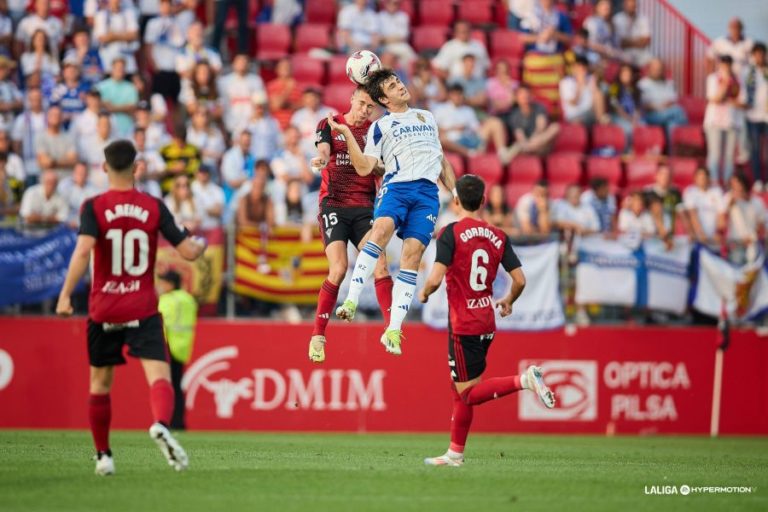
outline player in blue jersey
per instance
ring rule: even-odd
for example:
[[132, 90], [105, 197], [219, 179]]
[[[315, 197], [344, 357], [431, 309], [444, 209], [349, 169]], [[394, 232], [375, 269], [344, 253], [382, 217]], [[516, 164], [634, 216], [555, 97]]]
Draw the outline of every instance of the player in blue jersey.
[[404, 240], [399, 273], [393, 288], [390, 322], [380, 340], [390, 354], [401, 355], [402, 324], [415, 294], [417, 273], [423, 253], [432, 237], [439, 209], [437, 180], [454, 193], [455, 179], [453, 169], [444, 157], [434, 116], [428, 111], [409, 107], [410, 92], [391, 69], [382, 69], [370, 74], [365, 89], [371, 98], [387, 110], [386, 114], [372, 124], [368, 132], [364, 152], [358, 145], [347, 126], [338, 124], [329, 115], [329, 124], [347, 140], [351, 162], [359, 175], [369, 175], [383, 161], [384, 176], [375, 204], [373, 225], [369, 239], [358, 256], [352, 276], [347, 298], [336, 311], [337, 317], [350, 321], [354, 317], [361, 291], [373, 272], [378, 258], [395, 232]]

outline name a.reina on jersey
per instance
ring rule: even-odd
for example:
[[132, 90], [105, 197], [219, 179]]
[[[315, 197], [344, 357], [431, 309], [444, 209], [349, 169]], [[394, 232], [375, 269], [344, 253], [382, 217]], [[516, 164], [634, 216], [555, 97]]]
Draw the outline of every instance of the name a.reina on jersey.
[[473, 227], [465, 230], [459, 236], [462, 242], [467, 242], [471, 239], [477, 237], [483, 237], [488, 239], [496, 249], [501, 249], [503, 241], [490, 229], [481, 227]]
[[149, 212], [145, 209], [139, 206], [132, 204], [119, 204], [115, 206], [114, 211], [107, 209], [105, 212], [106, 219], [109, 223], [118, 218], [127, 217], [133, 218], [145, 223], [146, 223], [149, 215]]

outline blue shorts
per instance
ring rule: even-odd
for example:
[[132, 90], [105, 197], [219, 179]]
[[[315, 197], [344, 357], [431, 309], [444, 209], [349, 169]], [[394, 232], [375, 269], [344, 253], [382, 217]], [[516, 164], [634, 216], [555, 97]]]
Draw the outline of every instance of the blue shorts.
[[393, 219], [398, 236], [402, 239], [414, 238], [420, 241], [424, 246], [428, 245], [432, 237], [439, 210], [438, 188], [436, 184], [424, 179], [411, 182], [400, 182], [384, 185], [379, 192], [374, 211], [374, 220], [383, 217], [389, 217]]

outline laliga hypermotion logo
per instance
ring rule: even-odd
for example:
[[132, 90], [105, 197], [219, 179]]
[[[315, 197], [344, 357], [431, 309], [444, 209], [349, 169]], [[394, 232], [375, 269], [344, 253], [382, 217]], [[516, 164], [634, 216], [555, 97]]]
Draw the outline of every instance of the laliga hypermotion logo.
[[521, 393], [518, 405], [518, 411], [520, 420], [539, 421], [594, 421], [597, 416], [597, 363], [593, 361], [554, 360], [540, 361], [522, 360], [520, 364], [520, 373], [524, 372], [530, 364], [536, 364], [542, 367], [545, 381], [557, 398], [557, 405], [555, 409], [546, 409], [534, 393]]
[[216, 407], [216, 415], [220, 418], [232, 418], [235, 404], [241, 399], [252, 399], [253, 380], [246, 377], [236, 381], [226, 378], [212, 380], [208, 377], [217, 372], [228, 370], [230, 366], [229, 360], [238, 357], [238, 350], [236, 346], [227, 346], [207, 353], [192, 364], [185, 373], [181, 385], [186, 394], [185, 404], [187, 409], [193, 409], [197, 393], [201, 387], [213, 394]]

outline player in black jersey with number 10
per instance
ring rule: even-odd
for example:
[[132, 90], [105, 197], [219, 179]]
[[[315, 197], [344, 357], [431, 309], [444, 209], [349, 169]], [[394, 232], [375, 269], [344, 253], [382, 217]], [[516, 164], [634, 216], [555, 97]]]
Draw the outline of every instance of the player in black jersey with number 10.
[[[309, 347], [309, 357], [312, 362], [321, 363], [325, 360], [325, 328], [336, 305], [339, 288], [347, 272], [347, 242], [351, 243], [360, 250], [368, 239], [373, 219], [373, 209], [376, 192], [377, 178], [372, 174], [365, 176], [358, 175], [351, 163], [344, 135], [332, 129], [325, 118], [317, 125], [316, 144], [319, 156], [312, 159], [312, 169], [321, 169], [322, 179], [319, 197], [320, 203], [319, 223], [329, 264], [329, 273], [319, 293], [315, 323]], [[334, 116], [335, 123], [348, 125], [359, 146], [365, 148], [365, 139], [371, 123], [369, 119], [375, 106], [373, 100], [360, 86], [352, 95], [350, 109], [346, 114]], [[374, 272], [376, 295], [386, 323], [389, 323], [389, 311], [391, 306], [393, 282], [388, 272], [385, 257], [380, 255]]]

